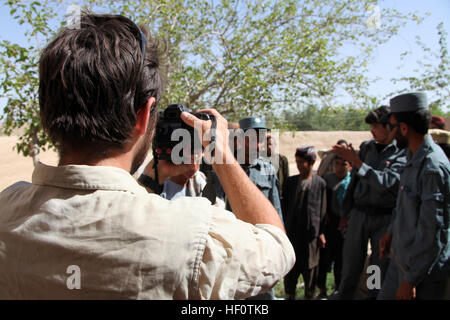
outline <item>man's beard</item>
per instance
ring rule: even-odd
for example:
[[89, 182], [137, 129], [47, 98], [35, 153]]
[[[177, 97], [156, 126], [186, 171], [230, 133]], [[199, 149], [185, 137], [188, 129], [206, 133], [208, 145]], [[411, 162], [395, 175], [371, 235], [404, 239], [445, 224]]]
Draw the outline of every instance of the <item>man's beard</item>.
[[406, 148], [408, 145], [408, 139], [403, 136], [399, 133], [397, 134], [396, 135], [396, 139], [397, 147], [401, 149], [404, 148]]
[[150, 117], [146, 132], [142, 142], [137, 151], [132, 161], [131, 169], [130, 170], [130, 174], [133, 175], [139, 168], [145, 160], [149, 151], [151, 143], [156, 122], [156, 117], [151, 115], [150, 116]]

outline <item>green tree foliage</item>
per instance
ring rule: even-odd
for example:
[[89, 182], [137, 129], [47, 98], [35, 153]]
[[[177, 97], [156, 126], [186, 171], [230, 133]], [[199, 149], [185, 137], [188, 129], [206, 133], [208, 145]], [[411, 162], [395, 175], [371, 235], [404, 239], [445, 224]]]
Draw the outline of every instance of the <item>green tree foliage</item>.
[[349, 131], [363, 131], [371, 129], [364, 121], [370, 108], [356, 108], [349, 106], [331, 108], [331, 107], [318, 108], [313, 105], [309, 105], [300, 111], [293, 111], [289, 110], [283, 112], [286, 127], [296, 131], [338, 131], [342, 130]]
[[29, 26], [25, 36], [28, 40], [29, 45], [25, 47], [20, 46], [19, 44], [4, 40], [0, 42], [0, 68], [3, 73], [0, 77], [0, 92], [2, 97], [8, 98], [7, 104], [0, 119], [3, 123], [3, 132], [9, 136], [14, 129], [22, 129], [23, 133], [20, 137], [16, 146], [17, 150], [26, 156], [38, 147], [44, 148], [49, 146], [48, 139], [41, 129], [39, 117], [38, 88], [39, 84], [37, 67], [39, 59], [40, 45], [54, 34], [49, 25], [49, 21], [55, 17], [55, 13], [49, 6], [48, 1], [36, 2], [6, 1], [11, 8], [10, 13], [20, 24]]
[[[428, 93], [429, 103], [431, 114], [441, 116], [450, 117], [450, 57], [448, 52], [447, 37], [448, 35], [444, 28], [444, 24], [440, 23], [437, 27], [439, 38], [439, 49], [436, 53], [429, 48], [417, 37], [416, 42], [422, 49], [425, 55], [418, 63], [419, 68], [412, 71], [415, 75], [392, 79], [393, 83], [402, 82], [407, 82], [407, 89], [397, 92], [398, 93], [403, 93], [407, 91], [423, 91]], [[403, 60], [411, 53], [406, 51], [403, 56]]]
[[[344, 92], [352, 97], [357, 105], [366, 105], [368, 80], [364, 72], [376, 46], [388, 40], [403, 24], [412, 19], [419, 22], [420, 18], [413, 14], [405, 15], [391, 9], [379, 9], [383, 22], [381, 28], [372, 28], [368, 21], [371, 11], [377, 0], [277, 0], [214, 0], [164, 0], [156, 1], [146, 0], [136, 1], [86, 0], [76, 2], [81, 6], [97, 12], [119, 13], [129, 17], [136, 22], [148, 25], [167, 44], [168, 89], [160, 106], [175, 102], [181, 102], [193, 109], [216, 108], [231, 121], [253, 114], [272, 115], [287, 105], [301, 108], [306, 105], [315, 104], [327, 108], [339, 106], [336, 102], [339, 92]], [[65, 10], [72, 3], [61, 1], [27, 1], [7, 0], [11, 14], [19, 23], [28, 27], [28, 45], [23, 47], [7, 41], [0, 42], [0, 66], [5, 73], [0, 78], [1, 94], [9, 98], [3, 117], [6, 133], [21, 127], [24, 133], [16, 149], [26, 155], [33, 149], [50, 147], [49, 142], [41, 128], [39, 119], [37, 63], [40, 49], [66, 23]], [[341, 55], [345, 46], [350, 46], [355, 49], [351, 56]]]

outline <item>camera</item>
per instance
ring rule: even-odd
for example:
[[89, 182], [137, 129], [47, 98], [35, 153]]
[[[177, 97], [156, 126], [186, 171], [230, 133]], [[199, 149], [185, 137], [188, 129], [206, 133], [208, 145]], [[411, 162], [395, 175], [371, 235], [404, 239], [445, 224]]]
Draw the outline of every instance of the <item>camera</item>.
[[181, 112], [187, 112], [192, 114], [201, 120], [212, 120], [215, 116], [204, 113], [192, 113], [187, 107], [182, 104], [170, 104], [165, 110], [160, 112], [157, 124], [153, 145], [153, 153], [156, 158], [171, 161], [171, 155], [174, 148], [180, 141], [172, 141], [172, 133], [178, 129], [184, 129], [189, 132], [190, 140], [190, 147], [191, 155], [198, 154], [202, 149], [201, 141], [193, 127], [186, 124], [181, 118]]

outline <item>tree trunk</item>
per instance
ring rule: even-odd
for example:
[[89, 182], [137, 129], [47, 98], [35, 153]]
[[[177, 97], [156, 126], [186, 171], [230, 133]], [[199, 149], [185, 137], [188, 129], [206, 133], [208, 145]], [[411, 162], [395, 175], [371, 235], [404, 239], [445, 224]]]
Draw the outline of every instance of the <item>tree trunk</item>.
[[33, 136], [32, 140], [30, 143], [30, 152], [29, 154], [32, 158], [34, 167], [39, 161], [39, 152], [40, 150], [37, 141], [38, 141], [36, 132]]

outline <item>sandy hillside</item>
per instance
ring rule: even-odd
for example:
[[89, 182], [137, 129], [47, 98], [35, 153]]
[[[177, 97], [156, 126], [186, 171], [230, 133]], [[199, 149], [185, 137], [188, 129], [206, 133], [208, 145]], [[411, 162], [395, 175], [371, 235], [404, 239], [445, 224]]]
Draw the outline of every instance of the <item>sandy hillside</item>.
[[[318, 132], [307, 131], [305, 132], [285, 132], [280, 135], [280, 153], [288, 157], [290, 165], [290, 175], [297, 174], [297, 171], [294, 160], [295, 149], [299, 146], [304, 145], [311, 145], [315, 146], [317, 150], [328, 149], [340, 139], [344, 139], [358, 147], [361, 142], [370, 138], [370, 132], [354, 132], [348, 131]], [[6, 137], [2, 136], [0, 139], [0, 148], [1, 152], [0, 165], [0, 191], [13, 183], [20, 181], [31, 181], [31, 177], [33, 169], [33, 163], [31, 158], [18, 155], [13, 148], [17, 140], [17, 136]], [[51, 165], [56, 165], [58, 161], [57, 153], [51, 151], [47, 151], [40, 154], [40, 158], [41, 162]]]
[[[310, 145], [315, 147], [316, 151], [323, 150], [329, 150], [331, 146], [335, 144], [339, 139], [343, 139], [352, 144], [356, 150], [362, 142], [369, 139], [372, 137], [369, 131], [331, 131], [327, 132], [309, 131], [298, 131], [296, 132], [285, 132], [280, 135], [280, 144], [279, 149], [281, 154], [285, 155], [288, 159], [289, 163], [289, 169], [290, 175], [298, 174], [295, 162], [295, 152], [296, 148], [305, 145]], [[320, 163], [319, 161], [316, 161], [314, 168], [317, 169]]]
[[[31, 177], [33, 169], [33, 162], [31, 157], [24, 157], [18, 154], [13, 148], [17, 141], [17, 137], [12, 136], [10, 137], [0, 136], [0, 143], [1, 156], [0, 161], [0, 190], [2, 190], [6, 187], [18, 181], [31, 181]], [[40, 158], [43, 163], [52, 165], [56, 165], [58, 160], [57, 154], [51, 150], [40, 154]]]

